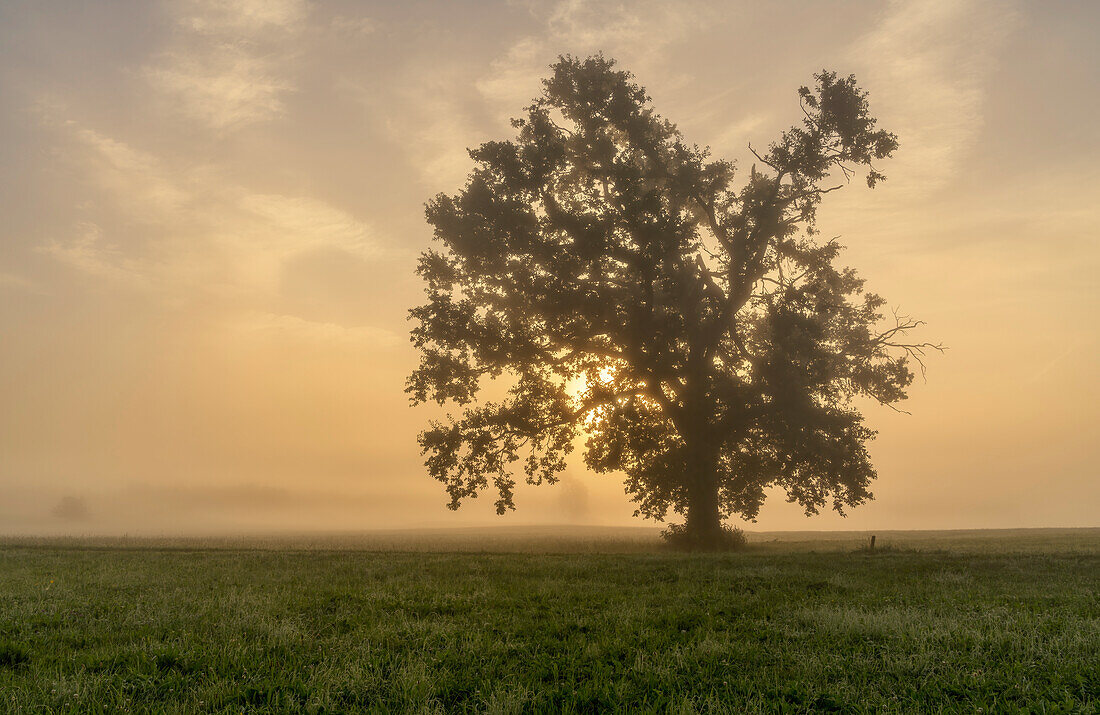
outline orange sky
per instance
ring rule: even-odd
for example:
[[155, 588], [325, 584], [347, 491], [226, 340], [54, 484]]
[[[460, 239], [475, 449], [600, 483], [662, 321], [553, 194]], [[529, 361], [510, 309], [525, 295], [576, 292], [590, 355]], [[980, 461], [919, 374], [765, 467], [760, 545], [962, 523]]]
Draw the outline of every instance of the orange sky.
[[[17, 0], [0, 5], [0, 524], [0, 532], [144, 532], [543, 523], [635, 524], [618, 479], [586, 473], [578, 458], [559, 486], [518, 492], [518, 511], [498, 520], [488, 499], [449, 513], [442, 487], [425, 476], [414, 437], [431, 410], [408, 408], [402, 385], [416, 358], [407, 340], [406, 310], [421, 299], [414, 258], [430, 241], [421, 206], [434, 193], [457, 189], [470, 166], [464, 147], [510, 135], [507, 119], [521, 111], [556, 54], [602, 51], [636, 73], [661, 113], [720, 156], [744, 160], [747, 141], [763, 145], [798, 117], [796, 88], [823, 67], [857, 74], [883, 127], [898, 133], [902, 149], [883, 168], [890, 179], [873, 193], [858, 186], [827, 198], [818, 222], [824, 236], [838, 235], [871, 289], [930, 324], [924, 335], [951, 347], [912, 389], [906, 415], [871, 408], [878, 498], [843, 520], [829, 515], [808, 519], [778, 498], [766, 506], [755, 529], [934, 528], [1100, 525], [1100, 380], [1097, 371], [1100, 247], [1099, 51], [1100, 4], [1080, 2], [1021, 3], [948, 0], [831, 3], [619, 2], [385, 3], [313, 2], [43, 3]], [[64, 522], [50, 512], [66, 494], [86, 500], [87, 520]]]

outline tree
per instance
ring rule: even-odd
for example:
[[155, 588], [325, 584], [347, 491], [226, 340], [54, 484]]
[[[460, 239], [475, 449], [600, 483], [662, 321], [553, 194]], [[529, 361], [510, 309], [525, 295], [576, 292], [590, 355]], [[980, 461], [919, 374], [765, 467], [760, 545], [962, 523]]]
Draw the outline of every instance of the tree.
[[[670, 510], [687, 518], [680, 532], [693, 544], [714, 544], [723, 538], [723, 517], [755, 518], [769, 486], [778, 485], [810, 515], [830, 502], [838, 512], [867, 500], [875, 473], [865, 445], [873, 436], [854, 400], [866, 396], [888, 406], [901, 401], [928, 344], [907, 342], [906, 334], [921, 323], [900, 315], [882, 330], [884, 299], [866, 291], [854, 270], [833, 266], [842, 246], [816, 240], [815, 217], [820, 200], [862, 167], [870, 188], [885, 178], [872, 163], [897, 149], [896, 136], [877, 127], [855, 79], [824, 71], [798, 92], [803, 117], [762, 153], [749, 146], [756, 160], [743, 187], [734, 187], [735, 166], [685, 142], [676, 127], [656, 114], [644, 89], [602, 55], [585, 59], [561, 57], [525, 117], [513, 120], [515, 140], [488, 142], [469, 152], [476, 165], [459, 194], [436, 196], [425, 209], [439, 247], [422, 253], [417, 271], [426, 282], [427, 303], [409, 311], [420, 362], [406, 386], [413, 402], [455, 403], [462, 413], [432, 423], [418, 436], [430, 475], [445, 484], [452, 509], [493, 484], [498, 514], [513, 508], [517, 461], [530, 484], [554, 483], [581, 431], [588, 435], [584, 462], [597, 473], [621, 471], [639, 515], [663, 521]], [[488, 382], [502, 398], [478, 399]]]
[[88, 518], [89, 511], [85, 500], [81, 497], [69, 496], [63, 496], [53, 508], [50, 512], [56, 517], [68, 521], [79, 521]]

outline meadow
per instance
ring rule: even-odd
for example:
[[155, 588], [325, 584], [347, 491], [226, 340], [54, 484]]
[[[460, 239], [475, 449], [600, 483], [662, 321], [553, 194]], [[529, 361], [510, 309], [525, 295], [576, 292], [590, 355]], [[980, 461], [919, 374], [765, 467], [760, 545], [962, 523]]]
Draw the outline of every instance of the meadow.
[[867, 550], [865, 533], [752, 534], [748, 549], [732, 554], [687, 554], [662, 551], [652, 530], [544, 529], [198, 539], [0, 539], [0, 712], [700, 712], [1100, 712], [1100, 529], [957, 532], [879, 532], [876, 551]]

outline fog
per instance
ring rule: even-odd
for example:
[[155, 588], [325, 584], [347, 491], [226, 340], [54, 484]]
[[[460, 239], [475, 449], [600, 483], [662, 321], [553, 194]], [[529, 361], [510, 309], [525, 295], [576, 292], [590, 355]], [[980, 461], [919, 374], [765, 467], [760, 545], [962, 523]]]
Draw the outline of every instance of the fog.
[[875, 500], [842, 519], [830, 513], [809, 519], [775, 494], [751, 529], [912, 529], [1096, 525], [1100, 506], [1100, 378], [1095, 370], [1100, 302], [1100, 176], [1096, 164], [1100, 6], [1088, 3], [919, 2], [822, 4], [561, 2], [551, 3], [224, 3], [200, 0], [187, 3], [4, 3], [0, 8], [0, 477], [0, 534], [164, 534], [415, 528], [535, 524], [640, 525], [617, 477], [588, 474], [577, 453], [560, 485], [517, 491], [517, 511], [497, 518], [488, 498], [448, 512], [443, 488], [425, 475], [415, 436], [437, 410], [409, 407], [403, 383], [417, 361], [407, 339], [406, 311], [422, 298], [414, 257], [431, 242], [422, 207], [429, 196], [460, 187], [470, 166], [464, 147], [511, 135], [508, 118], [521, 112], [557, 54], [603, 51], [632, 71], [686, 137], [748, 167], [747, 142], [762, 146], [798, 117], [796, 89], [824, 66], [858, 75], [882, 124], [898, 134], [902, 146], [874, 193], [853, 185], [822, 206], [818, 228], [849, 246], [842, 262], [857, 267], [873, 289], [928, 323], [926, 335], [950, 347], [914, 385], [904, 414], [868, 407], [869, 424], [880, 431], [870, 450], [879, 472]]

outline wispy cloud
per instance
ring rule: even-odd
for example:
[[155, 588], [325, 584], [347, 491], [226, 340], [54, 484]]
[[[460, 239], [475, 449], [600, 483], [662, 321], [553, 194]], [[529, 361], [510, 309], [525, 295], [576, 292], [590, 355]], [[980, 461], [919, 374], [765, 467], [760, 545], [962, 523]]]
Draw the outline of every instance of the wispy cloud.
[[603, 52], [649, 80], [671, 83], [667, 60], [668, 50], [703, 25], [714, 12], [699, 2], [668, 3], [647, 1], [628, 5], [604, 0], [564, 0], [550, 4], [532, 4], [529, 8], [540, 26], [539, 32], [519, 37], [482, 72], [459, 66], [442, 75], [434, 67], [432, 72], [411, 71], [397, 92], [401, 118], [388, 121], [386, 126], [399, 143], [408, 147], [410, 158], [426, 183], [438, 188], [458, 186], [470, 167], [466, 149], [487, 139], [492, 133], [505, 130], [509, 119], [522, 113], [522, 108], [541, 91], [540, 80], [546, 76], [549, 65], [561, 54], [585, 55]]
[[[71, 162], [94, 192], [94, 200], [83, 202], [82, 217], [71, 236], [55, 238], [41, 250], [86, 273], [133, 287], [144, 286], [170, 292], [261, 294], [274, 290], [285, 262], [302, 253], [322, 248], [339, 249], [357, 257], [378, 258], [381, 254], [369, 224], [344, 210], [312, 197], [258, 193], [224, 178], [218, 170], [209, 166], [178, 166], [112, 138], [70, 122], [63, 126], [71, 131]], [[109, 227], [118, 227], [117, 237]]]
[[329, 25], [330, 29], [338, 36], [342, 36], [348, 38], [357, 39], [375, 32], [377, 28], [376, 22], [371, 17], [358, 16], [336, 15], [332, 19]]
[[986, 83], [997, 64], [999, 51], [1018, 19], [1014, 4], [981, 0], [920, 0], [913, 2], [894, 1], [878, 23], [854, 48], [851, 55], [861, 82], [871, 90], [876, 111], [890, 129], [902, 137], [902, 149], [890, 165], [891, 191], [923, 196], [948, 182], [981, 134]]
[[260, 220], [263, 228], [278, 228], [281, 233], [262, 239], [265, 245], [281, 253], [290, 253], [319, 247], [336, 247], [353, 254], [368, 257], [377, 256], [379, 252], [372, 236], [372, 231], [366, 224], [347, 213], [324, 202], [313, 198], [249, 193], [240, 193], [238, 205]]
[[178, 29], [171, 44], [144, 72], [154, 88], [177, 101], [183, 113], [202, 124], [219, 131], [228, 131], [277, 116], [284, 111], [284, 95], [294, 87], [287, 75], [288, 63], [295, 54], [294, 42], [300, 34], [309, 8], [303, 0], [240, 0], [193, 0], [186, 3], [168, 5], [175, 18]]
[[[470, 167], [464, 149], [500, 131], [541, 88], [539, 82], [558, 54], [584, 55], [602, 51], [638, 74], [648, 87], [670, 91], [683, 87], [695, 77], [689, 65], [673, 61], [679, 48], [710, 26], [727, 22], [737, 10], [710, 3], [613, 2], [609, 0], [562, 0], [553, 4], [529, 4], [540, 30], [519, 37], [480, 74], [470, 68], [451, 70], [456, 76], [442, 77], [437, 73], [411, 73], [399, 92], [402, 119], [390, 120], [390, 131], [406, 146], [426, 182], [438, 186], [456, 186]], [[892, 2], [839, 63], [856, 71], [861, 83], [872, 91], [876, 113], [903, 138], [903, 150], [890, 165], [892, 190], [926, 194], [943, 185], [980, 136], [986, 84], [997, 66], [1000, 51], [1019, 18], [1013, 5], [985, 0], [900, 0]], [[771, 113], [763, 109], [726, 119], [716, 116], [703, 123], [728, 122], [713, 135], [715, 148], [724, 153], [742, 151], [747, 134], [771, 123]], [[717, 99], [711, 96], [695, 108], [707, 114], [728, 104], [726, 93], [720, 93], [723, 101], [706, 108]]]
[[415, 169], [425, 184], [436, 190], [460, 186], [470, 164], [467, 148], [475, 145], [486, 138], [485, 129], [475, 120], [471, 105], [477, 101], [468, 94], [469, 79], [460, 77], [457, 69], [452, 68], [449, 72], [426, 75], [415, 71], [394, 93], [394, 104], [401, 107], [401, 111], [383, 119], [383, 125], [392, 138], [403, 148], [409, 162]]
[[36, 282], [24, 276], [9, 272], [4, 272], [0, 271], [0, 287], [14, 288], [23, 291], [40, 292], [41, 289]]
[[230, 323], [234, 330], [260, 337], [272, 338], [283, 344], [287, 338], [306, 342], [322, 344], [333, 347], [359, 348], [373, 346], [393, 347], [405, 343], [406, 338], [388, 330], [371, 326], [349, 326], [331, 322], [309, 320], [293, 315], [253, 311], [236, 316]]
[[102, 229], [97, 224], [87, 221], [82, 221], [75, 224], [73, 235], [63, 238], [54, 238], [40, 248], [42, 252], [86, 274], [130, 287], [138, 287], [147, 285], [148, 271], [141, 261], [126, 256], [117, 245], [105, 240]]
[[192, 192], [184, 183], [169, 175], [155, 156], [136, 149], [125, 143], [90, 129], [81, 127], [76, 122], [70, 121], [65, 125], [73, 131], [77, 146], [81, 149], [78, 160], [85, 163], [79, 168], [106, 192], [117, 197], [127, 197], [128, 211], [132, 218], [149, 221], [160, 221], [165, 215], [181, 212], [193, 198]]
[[[628, 67], [650, 80], [655, 77], [668, 80], [667, 52], [673, 45], [686, 39], [715, 13], [702, 4], [691, 2], [676, 3], [642, 2], [628, 5], [604, 0], [563, 0], [550, 6], [540, 18], [543, 26], [541, 33], [520, 38], [503, 55], [492, 62], [489, 72], [476, 82], [476, 87], [486, 102], [495, 110], [510, 116], [541, 90], [539, 80], [559, 54], [585, 55], [601, 52], [620, 60]], [[533, 10], [538, 17], [540, 10], [536, 6]]]

